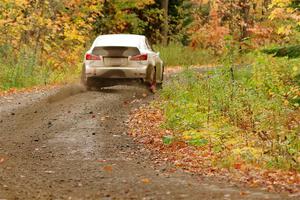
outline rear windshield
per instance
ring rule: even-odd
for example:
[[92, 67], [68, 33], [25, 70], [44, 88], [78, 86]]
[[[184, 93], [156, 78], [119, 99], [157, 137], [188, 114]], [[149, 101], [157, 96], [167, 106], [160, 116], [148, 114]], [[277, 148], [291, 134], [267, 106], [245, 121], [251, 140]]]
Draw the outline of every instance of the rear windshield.
[[95, 55], [99, 55], [107, 57], [127, 57], [136, 55], [140, 54], [140, 52], [138, 48], [134, 47], [95, 47], [92, 52]]
[[112, 35], [104, 35], [97, 37], [97, 38], [93, 44], [94, 48], [95, 46], [102, 47], [107, 47], [111, 46], [118, 47], [134, 47], [141, 48], [143, 45], [145, 38], [142, 36], [126, 34], [114, 34]]

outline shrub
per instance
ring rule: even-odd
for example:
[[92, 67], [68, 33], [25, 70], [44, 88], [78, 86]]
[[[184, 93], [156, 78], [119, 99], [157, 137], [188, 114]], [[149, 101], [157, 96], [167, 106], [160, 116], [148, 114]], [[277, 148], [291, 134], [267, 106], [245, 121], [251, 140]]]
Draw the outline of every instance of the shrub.
[[277, 57], [286, 57], [284, 56], [291, 58], [296, 58], [300, 57], [300, 45], [291, 45], [293, 46], [281, 47], [266, 49], [265, 48], [262, 52], [269, 54], [272, 54]]

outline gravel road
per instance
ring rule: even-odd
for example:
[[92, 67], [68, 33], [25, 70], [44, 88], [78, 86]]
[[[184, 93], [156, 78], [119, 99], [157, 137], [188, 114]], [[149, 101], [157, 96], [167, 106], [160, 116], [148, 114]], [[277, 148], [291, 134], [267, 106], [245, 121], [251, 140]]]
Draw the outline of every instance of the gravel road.
[[284, 199], [285, 196], [269, 193], [259, 189], [254, 190], [231, 184], [223, 180], [217, 180], [201, 177], [175, 170], [167, 164], [157, 166], [152, 158], [152, 154], [141, 146], [133, 142], [131, 138], [126, 135], [126, 124], [130, 110], [150, 101], [154, 96], [149, 94], [145, 98], [147, 91], [143, 88], [136, 86], [116, 86], [108, 89], [97, 91], [84, 91], [80, 85], [72, 85], [53, 89], [13, 95], [0, 98], [0, 199], [137, 199]]

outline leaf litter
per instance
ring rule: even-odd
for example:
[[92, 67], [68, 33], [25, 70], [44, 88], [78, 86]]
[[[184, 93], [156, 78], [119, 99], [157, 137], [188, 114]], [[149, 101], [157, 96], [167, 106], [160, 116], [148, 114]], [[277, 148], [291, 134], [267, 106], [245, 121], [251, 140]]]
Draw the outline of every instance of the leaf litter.
[[213, 162], [218, 154], [208, 147], [208, 145], [204, 146], [191, 145], [186, 142], [174, 139], [175, 135], [172, 131], [164, 129], [162, 125], [164, 123], [165, 119], [163, 111], [159, 108], [149, 105], [145, 105], [132, 111], [128, 125], [129, 129], [128, 134], [133, 137], [135, 141], [144, 145], [153, 152], [155, 163], [159, 163], [165, 161], [169, 161], [175, 166], [184, 170], [185, 171], [209, 177], [217, 177], [243, 184], [252, 187], [261, 187], [265, 190], [272, 192], [288, 192], [291, 196], [296, 197], [300, 196], [300, 173], [296, 171], [289, 171], [274, 169], [264, 169], [258, 166], [246, 164], [242, 162], [234, 164], [232, 168], [227, 168], [214, 165]]

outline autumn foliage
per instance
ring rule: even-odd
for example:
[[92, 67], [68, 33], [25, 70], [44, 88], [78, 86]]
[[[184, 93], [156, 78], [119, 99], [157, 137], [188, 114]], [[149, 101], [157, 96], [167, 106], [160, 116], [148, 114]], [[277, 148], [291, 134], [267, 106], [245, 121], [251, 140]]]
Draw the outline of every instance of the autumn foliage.
[[250, 47], [255, 48], [265, 45], [275, 44], [273, 43], [281, 44], [288, 42], [295, 42], [298, 38], [296, 29], [299, 25], [300, 14], [299, 11], [299, 1], [289, 0], [258, 0], [254, 1], [244, 0], [232, 0], [234, 1], [219, 0], [207, 1], [195, 0], [194, 3], [200, 7], [194, 12], [195, 20], [191, 29], [192, 35], [192, 46], [209, 47], [213, 49], [217, 52], [221, 50], [224, 46], [224, 35], [231, 35], [238, 41], [251, 43]]

